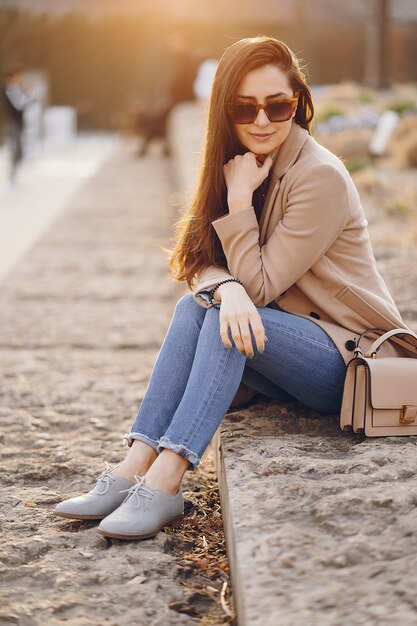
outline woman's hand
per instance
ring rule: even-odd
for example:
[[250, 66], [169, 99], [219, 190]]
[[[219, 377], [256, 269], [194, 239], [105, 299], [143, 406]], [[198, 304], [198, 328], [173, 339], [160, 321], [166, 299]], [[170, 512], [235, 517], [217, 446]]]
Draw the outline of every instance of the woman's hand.
[[251, 300], [243, 286], [238, 283], [228, 283], [219, 287], [218, 292], [221, 296], [220, 319], [220, 334], [222, 341], [226, 347], [232, 348], [232, 344], [230, 340], [228, 331], [230, 326], [232, 337], [237, 348], [241, 354], [250, 358], [254, 357], [254, 352], [250, 330], [252, 329], [258, 351], [262, 353], [265, 348], [265, 341], [267, 341], [263, 324], [256, 307]]
[[267, 177], [270, 169], [273, 163], [273, 159], [269, 154], [265, 159], [263, 165], [259, 165], [255, 154], [251, 152], [247, 152], [242, 155], [237, 155], [223, 166], [223, 170], [226, 184], [228, 191], [228, 202], [230, 212], [233, 212], [233, 206], [240, 207], [240, 210], [249, 208], [252, 204], [252, 197], [253, 193]]

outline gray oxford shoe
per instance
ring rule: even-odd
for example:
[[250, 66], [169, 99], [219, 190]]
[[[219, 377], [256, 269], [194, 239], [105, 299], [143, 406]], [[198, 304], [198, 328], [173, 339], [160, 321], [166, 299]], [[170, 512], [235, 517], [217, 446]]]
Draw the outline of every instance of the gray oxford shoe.
[[181, 525], [184, 515], [184, 504], [181, 489], [174, 495], [169, 495], [159, 490], [154, 489], [144, 482], [144, 477], [136, 476], [137, 483], [129, 489], [125, 500], [115, 511], [102, 520], [98, 528], [99, 532], [104, 536], [121, 539], [142, 539], [155, 536], [166, 524], [175, 527]]
[[111, 468], [106, 462], [106, 470], [100, 475], [94, 488], [87, 494], [62, 501], [54, 508], [53, 514], [66, 518], [84, 520], [101, 520], [112, 512], [122, 503], [126, 496], [124, 491], [133, 485], [132, 481], [116, 476], [111, 473], [117, 467]]

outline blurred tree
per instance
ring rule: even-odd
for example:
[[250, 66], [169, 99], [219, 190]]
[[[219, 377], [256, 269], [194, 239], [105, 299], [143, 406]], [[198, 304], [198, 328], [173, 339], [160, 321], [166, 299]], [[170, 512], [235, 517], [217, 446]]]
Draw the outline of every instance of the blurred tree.
[[[119, 3], [114, 3], [112, 12], [102, 12], [95, 1], [85, 5], [98, 6], [94, 16], [85, 11], [69, 10], [65, 12], [18, 10], [17, 3], [4, 6], [0, 0], [0, 80], [10, 62], [21, 61], [30, 69], [42, 69], [48, 78], [50, 105], [74, 105], [84, 123], [91, 128], [115, 129], [120, 127], [129, 104], [140, 99], [151, 111], [166, 90], [174, 70], [173, 59], [167, 50], [166, 41], [172, 31], [187, 35], [193, 48], [207, 48], [207, 55], [218, 58], [234, 40], [262, 33], [272, 35], [286, 42], [303, 59], [311, 84], [336, 83], [346, 79], [384, 88], [392, 81], [408, 82], [417, 80], [416, 50], [417, 16], [414, 6], [417, 0], [366, 0], [355, 0], [350, 3], [342, 3], [338, 0], [284, 0], [289, 11], [282, 11], [281, 0], [270, 0], [267, 11], [262, 0], [259, 4], [258, 18], [246, 19], [243, 5], [253, 7], [249, 0], [245, 1], [233, 20], [221, 19], [208, 0], [200, 4], [206, 11], [190, 11], [174, 15], [172, 11], [156, 11], [159, 1], [139, 3], [144, 8], [140, 14], [119, 11]], [[236, 8], [240, 3], [236, 0], [229, 5]], [[68, 7], [73, 6], [72, 0], [68, 0]], [[399, 5], [404, 8], [400, 17]]]
[[364, 81], [366, 85], [378, 89], [387, 89], [390, 85], [390, 69], [388, 65], [389, 53], [389, 40], [388, 31], [390, 16], [389, 12], [390, 8], [390, 0], [368, 0], [367, 4], [368, 14], [368, 18], [366, 21], [365, 39], [366, 37], [365, 68]]

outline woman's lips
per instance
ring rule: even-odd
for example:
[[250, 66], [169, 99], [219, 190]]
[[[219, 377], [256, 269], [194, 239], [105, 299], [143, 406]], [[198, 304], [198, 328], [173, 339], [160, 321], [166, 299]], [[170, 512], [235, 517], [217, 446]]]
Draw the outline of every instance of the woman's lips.
[[259, 141], [265, 141], [269, 139], [274, 133], [262, 134], [260, 134], [250, 133], [250, 135]]

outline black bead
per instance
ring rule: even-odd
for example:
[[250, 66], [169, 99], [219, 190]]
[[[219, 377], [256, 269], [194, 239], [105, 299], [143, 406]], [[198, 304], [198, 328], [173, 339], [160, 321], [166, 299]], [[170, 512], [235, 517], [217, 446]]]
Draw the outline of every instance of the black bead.
[[316, 319], [320, 319], [320, 315], [318, 313], [314, 312], [310, 312], [310, 316]]
[[355, 350], [356, 346], [356, 342], [353, 340], [349, 340], [345, 342], [345, 347], [348, 351], [352, 351]]

